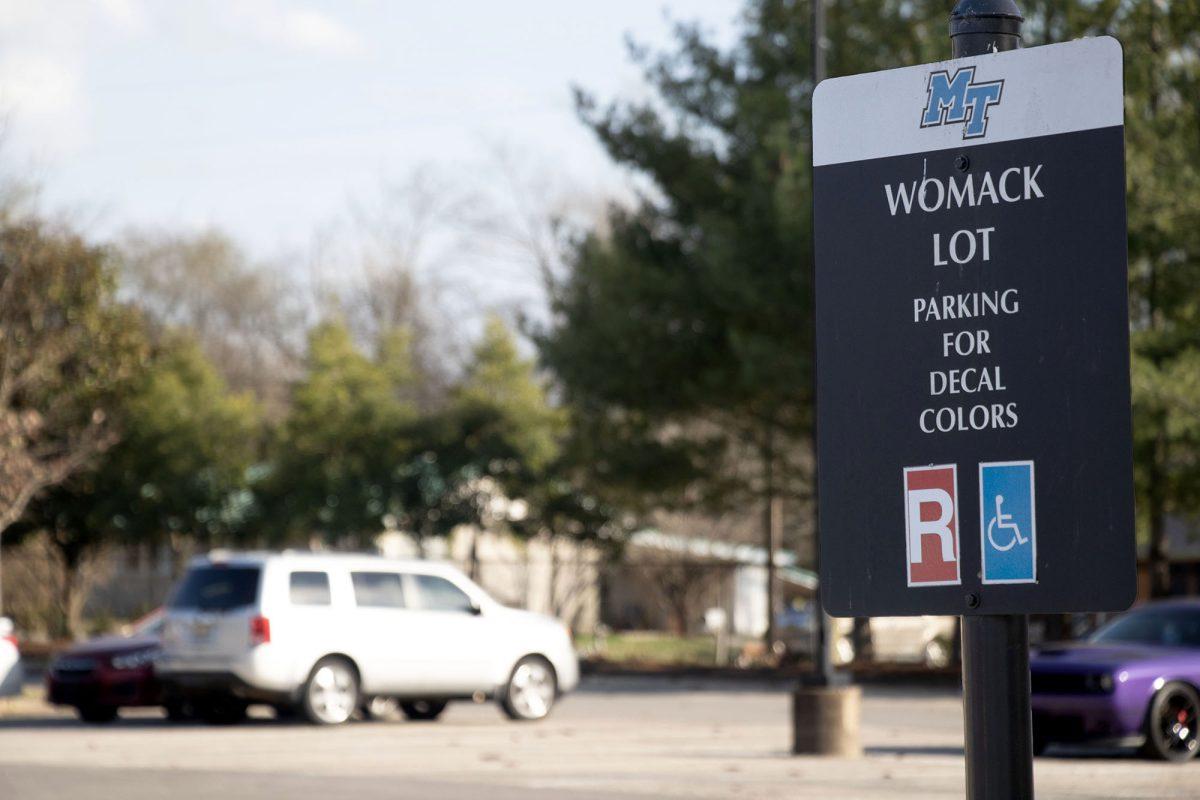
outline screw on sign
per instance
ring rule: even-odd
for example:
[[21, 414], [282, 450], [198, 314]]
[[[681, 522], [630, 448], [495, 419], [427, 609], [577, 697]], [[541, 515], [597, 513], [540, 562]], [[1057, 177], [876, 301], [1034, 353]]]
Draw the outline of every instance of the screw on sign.
[[823, 81], [813, 95], [813, 159], [821, 598], [833, 616], [952, 614], [963, 616], [964, 694], [969, 798], [1032, 797], [1027, 613], [1124, 610], [1135, 592], [1127, 301], [1122, 52], [1116, 40], [1104, 37], [1020, 50], [1020, 14], [1011, 0], [963, 0], [950, 17], [955, 60]]

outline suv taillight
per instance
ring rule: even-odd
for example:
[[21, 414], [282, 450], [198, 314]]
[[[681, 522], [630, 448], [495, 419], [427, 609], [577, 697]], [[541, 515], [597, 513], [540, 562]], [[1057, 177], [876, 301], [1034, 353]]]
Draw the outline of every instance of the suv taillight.
[[252, 644], [256, 645], [269, 643], [271, 639], [270, 623], [267, 617], [259, 615], [254, 617], [250, 621], [250, 635]]
[[14, 648], [18, 648], [18, 643], [17, 639], [15, 635], [7, 635], [9, 636], [0, 637], [5, 641], [9, 642]]

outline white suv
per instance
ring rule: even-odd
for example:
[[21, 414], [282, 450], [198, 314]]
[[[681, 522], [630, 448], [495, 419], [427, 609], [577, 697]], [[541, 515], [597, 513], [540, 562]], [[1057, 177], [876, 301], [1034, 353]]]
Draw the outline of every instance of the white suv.
[[4, 697], [19, 694], [22, 689], [23, 675], [16, 638], [13, 634], [13, 626], [11, 620], [6, 617], [0, 617], [0, 697]]
[[284, 714], [298, 711], [317, 724], [339, 724], [375, 698], [395, 698], [410, 719], [435, 719], [451, 699], [495, 697], [511, 719], [530, 720], [545, 717], [558, 697], [578, 684], [578, 663], [567, 629], [555, 618], [503, 607], [457, 569], [433, 562], [393, 560], [363, 555], [285, 552], [280, 554], [214, 554], [194, 560], [167, 605], [162, 652], [155, 666], [169, 700], [189, 705], [212, 722], [231, 722], [243, 717], [249, 702], [268, 703]]

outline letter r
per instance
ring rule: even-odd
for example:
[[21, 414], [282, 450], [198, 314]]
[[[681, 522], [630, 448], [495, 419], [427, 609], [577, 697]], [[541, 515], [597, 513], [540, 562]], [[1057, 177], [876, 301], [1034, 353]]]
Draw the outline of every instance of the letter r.
[[[915, 564], [922, 563], [922, 538], [927, 535], [933, 535], [939, 538], [943, 562], [953, 562], [957, 560], [955, 552], [955, 536], [949, 525], [954, 518], [954, 500], [947, 491], [937, 488], [929, 489], [911, 489], [907, 492], [909, 525], [909, 550], [911, 562]], [[939, 509], [935, 520], [922, 520], [922, 506], [936, 504]]]
[[907, 582], [909, 587], [960, 584], [959, 537], [957, 499], [957, 467], [953, 464], [935, 466], [927, 465], [903, 468], [905, 494], [902, 513], [907, 561]]

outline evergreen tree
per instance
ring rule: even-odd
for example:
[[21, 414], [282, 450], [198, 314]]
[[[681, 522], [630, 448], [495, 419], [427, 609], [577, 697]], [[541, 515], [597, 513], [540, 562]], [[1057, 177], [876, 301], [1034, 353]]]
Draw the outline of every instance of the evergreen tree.
[[1195, 518], [1200, 511], [1200, 103], [1200, 61], [1197, 57], [1200, 6], [1190, 2], [1147, 0], [1120, 3], [1109, 0], [1095, 4], [1090, 30], [1114, 34], [1123, 44], [1125, 55], [1126, 121], [1135, 468], [1139, 530], [1149, 547], [1152, 593], [1162, 596], [1170, 590], [1165, 526], [1169, 514]]
[[310, 332], [305, 376], [293, 391], [292, 406], [278, 438], [272, 472], [261, 492], [269, 526], [281, 539], [305, 541], [315, 534], [332, 541], [374, 535], [384, 529], [385, 515], [401, 513], [401, 500], [394, 491], [391, 474], [406, 452], [406, 428], [415, 421], [417, 412], [411, 397], [411, 365], [407, 360], [403, 332], [390, 332], [381, 348], [381, 359], [375, 361], [362, 353], [343, 324], [331, 321], [320, 324]]
[[[601, 441], [598, 471], [627, 491], [639, 485], [658, 502], [723, 509], [755, 502], [762, 505], [764, 543], [776, 549], [781, 497], [809, 498], [813, 399], [809, 115], [812, 88], [810, 5], [791, 0], [752, 0], [744, 16], [741, 37], [730, 52], [719, 51], [694, 24], [677, 26], [677, 51], [659, 56], [633, 49], [658, 97], [641, 103], [617, 102], [602, 108], [589, 94], [578, 92], [579, 112], [615, 161], [637, 172], [651, 186], [635, 209], [611, 211], [608, 235], [587, 235], [575, 248], [568, 276], [551, 287], [553, 322], [537, 339], [544, 360], [562, 382], [566, 398]], [[944, 3], [852, 0], [829, 5], [829, 66], [835, 75], [916, 63], [946, 54]]]

